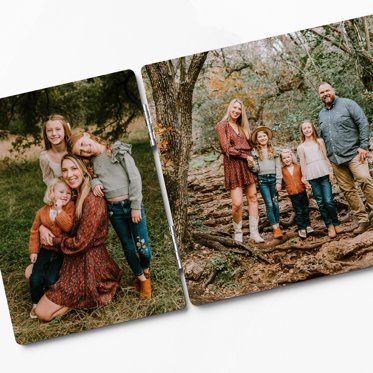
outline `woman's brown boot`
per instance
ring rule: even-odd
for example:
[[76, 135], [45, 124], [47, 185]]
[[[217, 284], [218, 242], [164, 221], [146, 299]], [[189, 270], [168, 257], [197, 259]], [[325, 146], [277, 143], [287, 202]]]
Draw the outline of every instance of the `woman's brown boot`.
[[142, 300], [151, 299], [152, 290], [151, 289], [151, 280], [149, 279], [144, 280], [146, 281], [139, 281], [140, 283], [140, 292], [139, 299]]
[[[133, 280], [133, 285], [136, 291], [140, 291], [140, 282], [141, 282], [138, 277], [135, 277]], [[144, 272], [144, 276], [148, 279], [150, 278], [150, 269], [149, 272]]]

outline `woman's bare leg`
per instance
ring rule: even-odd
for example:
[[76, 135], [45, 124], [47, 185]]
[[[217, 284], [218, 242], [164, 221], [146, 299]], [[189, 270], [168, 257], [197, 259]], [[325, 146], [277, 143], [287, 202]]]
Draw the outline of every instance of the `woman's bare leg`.
[[242, 220], [243, 200], [243, 195], [242, 188], [238, 187], [234, 189], [230, 190], [232, 202], [232, 213], [233, 221], [236, 223], [240, 223]]
[[37, 316], [40, 320], [49, 322], [50, 321], [59, 316], [61, 316], [68, 312], [71, 308], [63, 306], [58, 305], [48, 299], [46, 295], [43, 295], [43, 296], [40, 300], [35, 309], [35, 312]]
[[251, 216], [257, 218], [259, 217], [258, 207], [257, 192], [255, 183], [251, 183], [253, 184], [248, 185], [245, 192], [247, 200], [249, 216]]

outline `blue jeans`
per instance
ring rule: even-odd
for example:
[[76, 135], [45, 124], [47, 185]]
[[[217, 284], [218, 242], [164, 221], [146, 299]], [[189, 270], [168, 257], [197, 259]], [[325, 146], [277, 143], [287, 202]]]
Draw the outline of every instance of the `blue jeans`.
[[310, 180], [308, 181], [311, 185], [314, 197], [318, 205], [321, 216], [327, 228], [331, 225], [335, 226], [341, 224], [338, 218], [334, 200], [333, 198], [331, 185], [328, 174], [319, 178]]
[[120, 239], [125, 257], [129, 265], [135, 276], [139, 276], [144, 273], [143, 269], [150, 267], [151, 256], [151, 252], [149, 243], [146, 223], [146, 219], [143, 207], [141, 209], [142, 220], [138, 223], [132, 223], [131, 214], [130, 200], [128, 199], [116, 202], [107, 202], [109, 214], [109, 218], [115, 231]]
[[267, 216], [271, 225], [279, 224], [280, 219], [280, 214], [278, 198], [278, 193], [275, 188], [276, 188], [276, 174], [269, 174], [267, 175], [258, 175], [259, 190], [264, 200], [266, 209]]
[[302, 192], [294, 195], [290, 195], [290, 197], [295, 214], [295, 220], [298, 226], [298, 229], [306, 229], [306, 227], [310, 226], [309, 209], [309, 201], [307, 196], [307, 192]]
[[59, 276], [59, 271], [61, 267], [63, 260], [63, 255], [61, 251], [57, 252], [41, 248], [38, 254], [37, 259], [33, 267], [29, 282], [30, 286], [31, 299], [33, 304], [37, 304], [44, 293], [48, 288], [58, 280]]

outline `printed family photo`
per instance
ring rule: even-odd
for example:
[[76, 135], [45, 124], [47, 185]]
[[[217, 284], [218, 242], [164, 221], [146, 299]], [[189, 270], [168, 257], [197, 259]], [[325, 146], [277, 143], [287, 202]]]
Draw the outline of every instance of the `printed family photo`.
[[153, 116], [174, 223], [189, 295], [195, 305], [270, 289], [321, 276], [337, 274], [371, 266], [373, 262], [373, 233], [371, 229], [373, 203], [372, 156], [370, 152], [373, 111], [373, 16], [366, 16], [240, 45], [210, 51], [145, 66], [142, 72], [151, 112]]
[[159, 184], [134, 72], [128, 70], [0, 99], [1, 168], [1, 236], [0, 266], [16, 340], [23, 344], [163, 313], [183, 308], [185, 303], [175, 255], [170, 237]]

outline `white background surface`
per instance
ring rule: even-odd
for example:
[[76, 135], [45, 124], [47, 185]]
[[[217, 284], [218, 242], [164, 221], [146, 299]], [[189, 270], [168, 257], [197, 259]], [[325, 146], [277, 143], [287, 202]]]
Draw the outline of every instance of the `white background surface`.
[[[288, 372], [372, 372], [373, 302], [373, 268], [342, 275], [313, 280], [279, 289], [199, 307], [190, 305], [184, 310], [38, 343], [28, 346], [20, 346], [15, 342], [2, 281], [0, 288], [0, 371], [5, 372], [60, 372], [83, 370], [89, 372], [112, 371], [116, 369], [127, 372]], [[355, 17], [373, 14], [372, 0], [350, 1], [254, 1], [220, 1], [208, 2], [196, 1], [79, 1], [34, 1], [2, 0], [0, 7], [0, 98], [6, 96], [131, 68], [136, 71], [146, 64], [197, 52], [250, 41]]]

